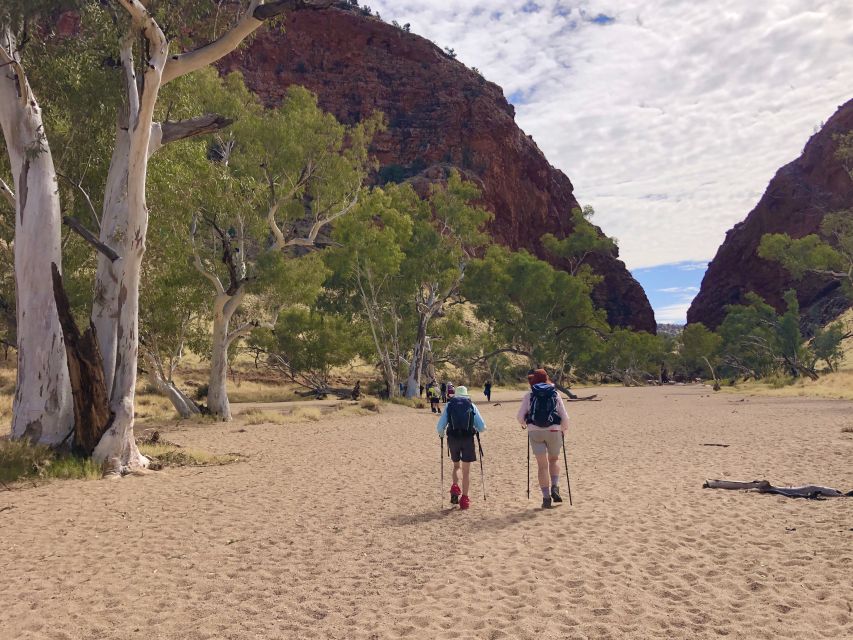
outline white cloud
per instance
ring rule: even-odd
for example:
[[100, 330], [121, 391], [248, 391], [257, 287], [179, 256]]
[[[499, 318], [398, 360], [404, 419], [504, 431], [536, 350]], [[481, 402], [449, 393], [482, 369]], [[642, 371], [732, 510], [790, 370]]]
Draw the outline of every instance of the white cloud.
[[693, 294], [698, 293], [699, 289], [698, 287], [688, 286], [690, 287], [669, 287], [665, 288], [657, 289], [658, 292], [673, 294]]
[[687, 302], [670, 305], [655, 309], [655, 318], [658, 323], [671, 324], [686, 324], [686, 315], [691, 303], [688, 300]]
[[[850, 80], [853, 75], [853, 5], [847, 0], [775, 0], [766, 4], [747, 0], [718, 0], [712, 3], [687, 0], [476, 0], [373, 0], [370, 4], [388, 20], [412, 23], [412, 30], [456, 51], [460, 59], [503, 87], [507, 95], [524, 96], [517, 108], [519, 125], [534, 137], [551, 162], [572, 178], [579, 201], [596, 207], [596, 222], [620, 241], [621, 254], [630, 268], [685, 261], [708, 262], [727, 231], [754, 207], [777, 168], [797, 157], [812, 131], [853, 95]], [[600, 14], [616, 18], [604, 26], [590, 21]]]

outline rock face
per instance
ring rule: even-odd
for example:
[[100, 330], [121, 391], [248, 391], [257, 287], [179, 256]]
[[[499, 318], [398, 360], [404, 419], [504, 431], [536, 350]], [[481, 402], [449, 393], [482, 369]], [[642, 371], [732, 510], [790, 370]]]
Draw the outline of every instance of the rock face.
[[[538, 239], [548, 231], [560, 237], [571, 231], [570, 212], [577, 204], [569, 178], [550, 165], [535, 143], [514, 122], [514, 109], [506, 100], [501, 89], [440, 50], [432, 42], [354, 10], [301, 11], [288, 16], [284, 28], [272, 26], [257, 36], [249, 45], [223, 62], [222, 70], [241, 70], [249, 87], [270, 106], [280, 103], [290, 85], [301, 84], [318, 95], [320, 106], [347, 124], [355, 123], [377, 110], [386, 114], [388, 129], [373, 145], [381, 167], [375, 181], [382, 183], [411, 179], [416, 183], [443, 179], [452, 166], [481, 185], [485, 205], [496, 214], [489, 230], [494, 240], [513, 249], [526, 248], [547, 259]], [[605, 278], [593, 294], [598, 304], [607, 310], [610, 324], [655, 332], [655, 317], [642, 288], [633, 278], [617, 256], [597, 256], [591, 265]]]
[[782, 297], [785, 291], [796, 286], [805, 325], [827, 322], [841, 313], [850, 303], [841, 295], [838, 283], [821, 277], [810, 276], [797, 283], [776, 263], [766, 261], [758, 257], [756, 252], [762, 236], [768, 233], [786, 233], [795, 239], [817, 232], [826, 213], [853, 208], [853, 182], [845, 169], [835, 157], [837, 145], [833, 139], [835, 135], [853, 130], [853, 99], [839, 108], [829, 121], [809, 141], [800, 157], [779, 170], [756, 207], [745, 220], [729, 231], [707, 271], [700, 289], [687, 314], [688, 323], [701, 322], [710, 328], [716, 328], [725, 317], [725, 305], [743, 303], [746, 292], [755, 291], [781, 312], [785, 307]]

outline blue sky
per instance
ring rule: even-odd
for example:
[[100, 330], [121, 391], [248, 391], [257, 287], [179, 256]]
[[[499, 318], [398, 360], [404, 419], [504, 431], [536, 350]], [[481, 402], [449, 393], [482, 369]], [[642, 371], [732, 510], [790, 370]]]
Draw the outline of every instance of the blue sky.
[[644, 288], [651, 304], [655, 311], [657, 322], [664, 323], [685, 324], [686, 314], [692, 300], [698, 293], [708, 262], [699, 262], [686, 262], [635, 269], [632, 274]]
[[[845, 102], [853, 97], [853, 3], [848, 0], [717, 0], [710, 2], [684, 0], [370, 0], [385, 20], [411, 23], [413, 31], [456, 51], [458, 59], [500, 85], [516, 107], [518, 124], [533, 137], [553, 165], [563, 170], [572, 180], [578, 201], [596, 208], [595, 222], [619, 241], [621, 257], [636, 275], [651, 267], [670, 265], [651, 274], [666, 281], [658, 289], [681, 287], [684, 263], [708, 263], [730, 227], [742, 220], [755, 205], [777, 169], [796, 158], [811, 135]], [[671, 297], [659, 299], [649, 284], [646, 289], [662, 319], [683, 304]]]

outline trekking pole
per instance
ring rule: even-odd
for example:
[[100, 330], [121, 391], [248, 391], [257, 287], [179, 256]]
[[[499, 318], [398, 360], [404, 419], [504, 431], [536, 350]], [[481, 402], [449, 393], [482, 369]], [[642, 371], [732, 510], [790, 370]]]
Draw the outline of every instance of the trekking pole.
[[479, 432], [476, 432], [477, 443], [478, 443], [481, 472], [481, 480], [483, 491], [484, 497], [484, 501], [486, 501], [486, 491], [484, 475], [483, 458], [483, 450], [480, 441]]
[[530, 454], [531, 448], [528, 434], [525, 432], [525, 438], [527, 446], [527, 499], [530, 500]]
[[440, 452], [441, 484], [441, 503], [443, 508], [444, 502], [444, 438], [442, 435], [440, 438]]
[[566, 471], [566, 477], [568, 488], [568, 494], [570, 505], [572, 507], [572, 498], [568, 466], [566, 449], [565, 440], [565, 435], [561, 432], [563, 448], [564, 459]]

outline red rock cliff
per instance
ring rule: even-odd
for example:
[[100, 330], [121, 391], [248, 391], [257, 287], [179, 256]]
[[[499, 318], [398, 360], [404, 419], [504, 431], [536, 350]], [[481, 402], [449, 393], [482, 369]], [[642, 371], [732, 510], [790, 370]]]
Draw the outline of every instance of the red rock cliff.
[[[279, 103], [290, 85], [301, 84], [317, 94], [322, 107], [345, 123], [354, 123], [376, 110], [386, 113], [389, 129], [376, 142], [373, 149], [382, 167], [376, 181], [381, 182], [408, 179], [440, 179], [448, 167], [455, 167], [482, 186], [485, 204], [496, 214], [489, 231], [496, 241], [514, 249], [526, 248], [546, 259], [538, 239], [548, 231], [560, 236], [570, 232], [570, 210], [578, 206], [570, 180], [560, 171], [551, 166], [531, 138], [514, 123], [514, 108], [505, 100], [502, 89], [446, 55], [430, 41], [354, 11], [332, 10], [292, 13], [283, 27], [272, 27], [259, 34], [247, 47], [223, 61], [222, 70], [241, 70], [249, 87], [270, 106]], [[616, 256], [597, 256], [592, 265], [605, 279], [594, 293], [598, 305], [606, 309], [611, 324], [655, 332], [655, 317], [643, 290]]]
[[839, 108], [829, 121], [810, 139], [799, 158], [779, 170], [756, 207], [745, 220], [729, 231], [707, 271], [700, 289], [687, 314], [688, 323], [699, 322], [716, 329], [725, 316], [725, 305], [743, 303], [746, 292], [755, 291], [781, 312], [785, 307], [782, 297], [785, 291], [796, 286], [804, 320], [809, 324], [826, 322], [836, 316], [850, 304], [840, 293], [838, 283], [823, 278], [810, 276], [797, 284], [777, 263], [762, 260], [756, 254], [762, 235], [769, 233], [786, 233], [796, 239], [817, 232], [826, 213], [853, 208], [853, 182], [835, 155], [838, 146], [833, 139], [835, 135], [853, 130], [853, 99]]

